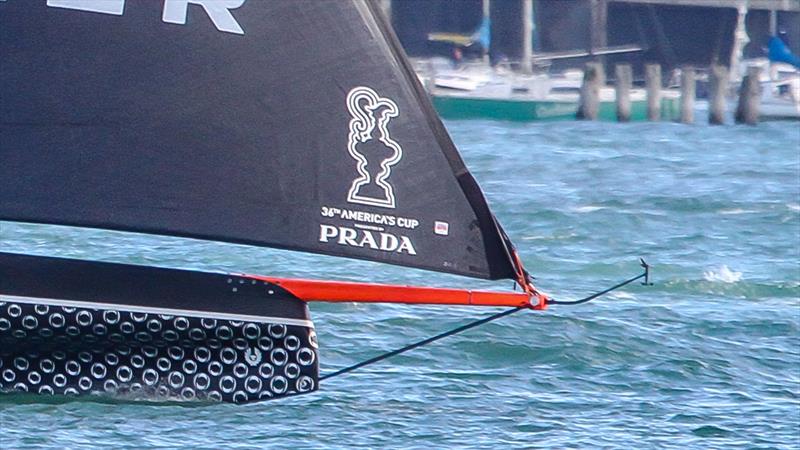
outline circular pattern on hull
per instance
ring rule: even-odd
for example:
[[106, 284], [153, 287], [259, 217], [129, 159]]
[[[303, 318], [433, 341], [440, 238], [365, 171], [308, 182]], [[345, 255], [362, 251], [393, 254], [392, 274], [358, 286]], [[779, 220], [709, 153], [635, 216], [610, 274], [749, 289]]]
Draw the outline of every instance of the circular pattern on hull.
[[9, 302], [0, 302], [0, 392], [28, 392], [46, 395], [72, 395], [101, 394], [125, 398], [164, 401], [222, 401], [240, 403], [269, 399], [317, 390], [319, 376], [316, 335], [312, 328], [276, 323], [261, 323], [119, 311]]

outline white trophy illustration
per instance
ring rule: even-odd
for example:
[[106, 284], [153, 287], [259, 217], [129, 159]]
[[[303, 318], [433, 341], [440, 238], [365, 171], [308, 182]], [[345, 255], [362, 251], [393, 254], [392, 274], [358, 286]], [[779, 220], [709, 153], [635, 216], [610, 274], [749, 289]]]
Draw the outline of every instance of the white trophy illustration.
[[394, 189], [388, 181], [392, 167], [402, 159], [402, 150], [399, 144], [390, 137], [387, 127], [390, 120], [399, 114], [397, 106], [391, 99], [381, 97], [369, 87], [360, 86], [351, 90], [347, 97], [347, 106], [352, 118], [349, 124], [348, 151], [357, 162], [358, 177], [354, 180], [348, 194], [348, 202], [390, 208], [396, 208]]

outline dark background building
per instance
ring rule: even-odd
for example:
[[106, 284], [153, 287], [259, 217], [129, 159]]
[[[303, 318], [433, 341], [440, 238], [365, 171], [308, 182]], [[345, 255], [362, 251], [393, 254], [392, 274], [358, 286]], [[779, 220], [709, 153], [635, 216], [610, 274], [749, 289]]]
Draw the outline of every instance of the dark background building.
[[[683, 65], [706, 67], [714, 63], [729, 64], [737, 21], [737, 0], [533, 0], [533, 53], [540, 57], [555, 53], [581, 51], [619, 46], [638, 47], [642, 50], [627, 53], [551, 60], [553, 70], [582, 66], [589, 59], [603, 58], [609, 68], [616, 62], [631, 62], [638, 74], [645, 63], [658, 62], [667, 70]], [[483, 0], [391, 0], [392, 23], [407, 52], [413, 56], [447, 55], [449, 50], [445, 44], [428, 41], [428, 32], [473, 33], [480, 25], [483, 14]], [[751, 42], [745, 47], [745, 57], [763, 57], [774, 19], [776, 31], [785, 31], [783, 38], [796, 54], [800, 52], [800, 0], [749, 0], [750, 8], [746, 17], [746, 28]], [[518, 62], [522, 55], [522, 0], [490, 0], [489, 9], [491, 24], [491, 53], [494, 58], [501, 55]], [[778, 9], [773, 17], [767, 7]]]

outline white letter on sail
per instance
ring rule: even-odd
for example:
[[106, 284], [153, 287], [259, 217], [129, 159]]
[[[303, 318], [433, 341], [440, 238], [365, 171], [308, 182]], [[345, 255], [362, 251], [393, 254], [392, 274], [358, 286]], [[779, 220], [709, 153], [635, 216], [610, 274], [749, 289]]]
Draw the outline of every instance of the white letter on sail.
[[47, 0], [47, 6], [93, 12], [101, 13], [105, 14], [122, 15], [124, 10], [125, 0]]
[[354, 246], [358, 246], [358, 243], [356, 241], [357, 234], [356, 230], [344, 227], [340, 227], [340, 235], [338, 240], [338, 244], [343, 245]]
[[417, 254], [414, 248], [412, 243], [409, 238], [405, 236], [401, 236], [401, 243], [398, 249], [397, 250], [398, 253], [402, 253], [404, 250], [411, 255], [415, 255]]
[[370, 231], [363, 231], [363, 235], [361, 239], [358, 243], [358, 247], [368, 247], [372, 249], [378, 249], [378, 246], [376, 242], [374, 237]]
[[238, 34], [244, 34], [243, 30], [229, 10], [238, 8], [244, 4], [245, 0], [165, 0], [162, 19], [166, 23], [185, 24], [186, 20], [188, 4], [193, 4], [200, 5], [205, 11], [218, 30]]
[[336, 237], [338, 234], [338, 228], [328, 225], [320, 224], [320, 242], [328, 242], [328, 239]]
[[381, 233], [380, 250], [387, 251], [395, 251], [398, 247], [398, 239], [393, 235], [386, 233]]

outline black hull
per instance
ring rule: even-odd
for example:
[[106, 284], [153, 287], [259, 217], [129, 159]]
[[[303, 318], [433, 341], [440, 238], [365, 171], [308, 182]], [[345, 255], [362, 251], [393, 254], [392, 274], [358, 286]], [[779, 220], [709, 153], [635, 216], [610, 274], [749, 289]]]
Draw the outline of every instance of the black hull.
[[[26, 392], [49, 395], [100, 395], [124, 399], [158, 401], [217, 401], [241, 403], [270, 399], [314, 391], [318, 388], [319, 373], [316, 335], [304, 303], [276, 286], [237, 276], [0, 253], [0, 393]], [[44, 291], [49, 291], [48, 297], [34, 296]], [[184, 307], [193, 302], [199, 307], [192, 309]]]

